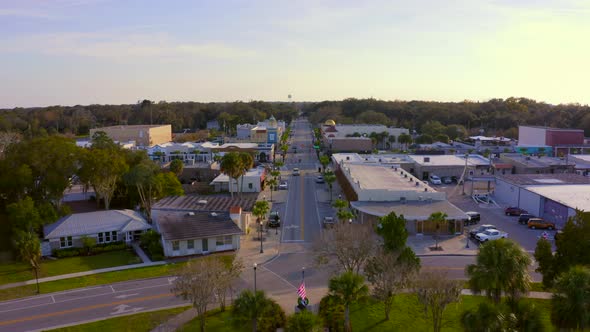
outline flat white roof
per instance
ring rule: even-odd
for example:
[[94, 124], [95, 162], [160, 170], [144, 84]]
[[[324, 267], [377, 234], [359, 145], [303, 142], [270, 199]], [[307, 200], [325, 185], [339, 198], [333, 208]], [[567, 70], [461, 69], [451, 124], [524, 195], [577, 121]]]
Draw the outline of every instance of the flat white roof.
[[587, 161], [585, 162], [590, 162], [590, 155], [588, 154], [582, 154], [578, 155], [569, 155], [569, 158], [574, 158], [580, 160]]
[[423, 166], [465, 166], [465, 159], [454, 155], [408, 155], [408, 157], [412, 159], [416, 164]]
[[526, 186], [525, 189], [532, 192], [540, 195], [569, 207], [585, 211], [590, 211], [590, 185], [550, 185], [548, 186]]
[[386, 164], [407, 163], [412, 162], [406, 155], [396, 154], [368, 154], [346, 153], [337, 153], [332, 155], [332, 157], [338, 164], [342, 161], [345, 163], [369, 163], [374, 164], [378, 163], [382, 164]]
[[[425, 187], [428, 188], [429, 193], [436, 191], [426, 184], [418, 180], [419, 185], [417, 187], [415, 183], [417, 179], [399, 167], [396, 172], [394, 169], [378, 165], [373, 166], [369, 165], [353, 164], [347, 164], [343, 167], [350, 169], [350, 175], [354, 180], [358, 182], [361, 189], [382, 189], [400, 191], [412, 191], [423, 192]], [[402, 172], [409, 175], [407, 178], [402, 175]]]

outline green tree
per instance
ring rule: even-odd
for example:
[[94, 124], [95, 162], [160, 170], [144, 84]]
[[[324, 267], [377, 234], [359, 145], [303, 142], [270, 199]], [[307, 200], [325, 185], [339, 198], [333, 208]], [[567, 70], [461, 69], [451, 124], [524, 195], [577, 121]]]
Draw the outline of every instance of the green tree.
[[238, 153], [232, 152], [228, 152], [221, 158], [220, 171], [229, 177], [229, 190], [232, 197], [233, 197], [233, 191], [232, 180], [235, 180], [237, 188], [237, 182], [242, 173], [243, 168], [241, 164], [241, 159]]
[[252, 324], [252, 331], [254, 332], [258, 331], [257, 325], [259, 321], [263, 316], [266, 310], [270, 305], [270, 300], [268, 299], [263, 291], [256, 291], [255, 293], [249, 290], [244, 290], [235, 300], [233, 304], [232, 313], [234, 327], [241, 328], [248, 323]]
[[555, 283], [555, 291], [551, 303], [551, 320], [558, 328], [569, 330], [584, 330], [590, 326], [590, 270], [586, 267], [578, 266], [574, 266], [559, 276]]
[[516, 304], [522, 293], [527, 293], [530, 289], [530, 277], [528, 273], [528, 268], [531, 264], [531, 259], [527, 253], [516, 243], [507, 239], [498, 239], [500, 240], [489, 241], [481, 245], [475, 264], [467, 265], [466, 271], [469, 278], [469, 287], [476, 295], [484, 291], [488, 298], [492, 299], [496, 304], [500, 303], [502, 292], [506, 294], [511, 304]]
[[421, 128], [421, 132], [423, 135], [426, 134], [432, 137], [443, 134], [445, 134], [446, 129], [447, 128], [438, 121], [431, 121], [429, 120], [423, 124]]
[[239, 189], [240, 193], [240, 197], [241, 196], [243, 189], [243, 185], [244, 177], [249, 170], [254, 166], [254, 160], [251, 154], [245, 152], [241, 152], [240, 154], [239, 152], [240, 166], [241, 166], [240, 170], [241, 184]]
[[40, 231], [40, 228], [44, 223], [40, 216], [38, 211], [31, 197], [27, 196], [25, 198], [15, 203], [8, 205], [6, 209], [9, 218], [14, 231], [23, 231], [29, 233], [35, 233]]
[[433, 142], [433, 138], [431, 135], [427, 134], [423, 134], [416, 138], [416, 143], [421, 144], [432, 144]]
[[332, 332], [344, 332], [344, 307], [339, 298], [333, 295], [325, 295], [320, 301], [319, 309], [318, 314], [324, 322], [324, 326]]
[[322, 166], [322, 168], [324, 173], [326, 172], [326, 168], [330, 162], [330, 158], [326, 155], [322, 155], [324, 156], [321, 156], [319, 161]]
[[461, 324], [466, 332], [481, 332], [479, 331], [492, 332], [521, 331], [526, 332], [541, 332], [546, 330], [540, 310], [533, 304], [529, 302], [520, 301], [513, 312], [509, 306], [495, 305], [489, 302], [480, 303], [477, 308], [465, 311], [461, 317]]
[[127, 171], [128, 167], [123, 154], [120, 149], [109, 150], [92, 147], [83, 154], [82, 161], [82, 165], [79, 171], [80, 179], [84, 182], [90, 184], [95, 190], [97, 197], [97, 201], [101, 199], [104, 201], [105, 209], [108, 210], [118, 182]]
[[257, 218], [257, 221], [262, 221], [265, 217], [269, 211], [269, 205], [267, 201], [256, 201], [256, 202], [252, 210], [253, 215]]
[[270, 200], [272, 203], [273, 199], [273, 192], [276, 187], [277, 187], [278, 183], [277, 179], [276, 178], [273, 178], [266, 180], [266, 184], [268, 184], [270, 188]]
[[184, 165], [184, 164], [181, 160], [177, 159], [173, 159], [175, 160], [172, 160], [169, 167], [171, 172], [175, 174], [177, 177], [181, 175], [183, 171]]
[[406, 221], [403, 215], [397, 216], [394, 211], [386, 216], [380, 218], [376, 230], [377, 233], [383, 237], [384, 244], [384, 248], [390, 252], [399, 251], [405, 247], [408, 236], [408, 232], [406, 228]]
[[[16, 234], [16, 247], [18, 251], [20, 259], [24, 262], [29, 263], [35, 274], [35, 278], [38, 279], [38, 274], [40, 267], [41, 251], [41, 247], [39, 239], [34, 233], [30, 232], [22, 231], [18, 231]], [[39, 293], [39, 284], [37, 281], [37, 293]]]
[[161, 172], [156, 175], [157, 191], [155, 195], [156, 199], [162, 198], [168, 196], [180, 196], [184, 195], [184, 191], [181, 184], [178, 179], [173, 173], [169, 172]]
[[396, 137], [392, 135], [390, 136], [388, 136], [389, 148], [390, 149], [394, 148], [393, 147], [393, 143], [397, 142], [396, 141]]
[[412, 143], [412, 136], [408, 135], [410, 134], [403, 133], [398, 136], [398, 141], [399, 143], [404, 145], [404, 149], [407, 150], [409, 145]]
[[434, 135], [434, 140], [440, 142], [445, 143], [449, 143], [450, 139], [449, 136], [448, 136], [444, 134], [439, 134], [435, 136]]
[[560, 264], [555, 264], [555, 275], [566, 271], [571, 267], [577, 265], [590, 265], [590, 213], [577, 211], [574, 217], [569, 218], [555, 242], [556, 246], [555, 259]]
[[320, 317], [307, 310], [303, 310], [288, 317], [287, 321], [287, 325], [286, 332], [320, 332], [323, 330], [322, 326], [322, 322]]
[[285, 327], [287, 320], [286, 315], [280, 305], [273, 300], [272, 299], [268, 299], [269, 302], [260, 318], [259, 318], [257, 327], [257, 331], [262, 332], [274, 332], [281, 328]]
[[552, 250], [552, 245], [547, 239], [541, 238], [538, 242], [535, 250], [534, 257], [538, 264], [536, 271], [537, 272], [541, 273], [543, 277], [542, 281], [545, 288], [551, 288], [553, 284], [555, 277], [555, 267], [556, 261], [553, 255]]
[[446, 213], [440, 212], [436, 212], [431, 214], [427, 220], [427, 222], [434, 224], [435, 228], [435, 248], [439, 249], [438, 243], [438, 239], [439, 241], [441, 231], [448, 225], [448, 222], [446, 218], [448, 217]]
[[350, 272], [344, 272], [343, 274], [334, 277], [329, 280], [329, 294], [335, 296], [344, 305], [345, 325], [346, 331], [352, 331], [352, 327], [350, 321], [350, 306], [358, 302], [366, 299], [369, 293], [369, 290], [365, 283], [364, 278], [360, 275]]
[[344, 223], [348, 220], [353, 218], [354, 214], [346, 208], [349, 206], [349, 202], [345, 201], [346, 200], [336, 199], [332, 205], [337, 208], [337, 212], [336, 214], [338, 218], [338, 220]]
[[336, 181], [336, 177], [334, 173], [330, 171], [326, 172], [325, 172], [323, 176], [326, 183], [328, 184], [330, 192], [330, 203], [332, 200], [333, 183]]

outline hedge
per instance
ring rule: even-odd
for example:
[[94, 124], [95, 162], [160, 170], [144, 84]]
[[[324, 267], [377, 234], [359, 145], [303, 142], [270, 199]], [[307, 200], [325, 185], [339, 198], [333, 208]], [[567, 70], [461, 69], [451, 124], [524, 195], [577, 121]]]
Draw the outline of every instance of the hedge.
[[[98, 244], [90, 248], [90, 255], [100, 254], [106, 252], [122, 250], [128, 248], [128, 245], [122, 241], [108, 243]], [[83, 248], [66, 248], [64, 249], [55, 249], [51, 252], [53, 256], [59, 258], [63, 258], [84, 255], [86, 250]]]

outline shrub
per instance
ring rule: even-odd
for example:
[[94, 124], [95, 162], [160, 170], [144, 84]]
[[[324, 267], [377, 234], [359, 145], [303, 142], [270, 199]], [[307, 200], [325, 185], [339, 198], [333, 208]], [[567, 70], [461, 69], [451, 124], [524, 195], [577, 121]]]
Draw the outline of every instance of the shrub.
[[275, 332], [279, 328], [286, 326], [286, 316], [282, 308], [274, 300], [270, 300], [262, 315], [258, 322], [257, 330], [261, 332]]
[[321, 299], [320, 304], [319, 311], [319, 315], [323, 320], [325, 327], [334, 332], [344, 332], [344, 306], [339, 300], [336, 296], [328, 295]]
[[161, 238], [160, 234], [153, 230], [150, 230], [142, 234], [140, 241], [140, 246], [143, 248], [153, 261], [162, 260], [164, 257], [164, 253], [163, 248], [161, 242]]
[[86, 236], [83, 236], [81, 240], [84, 251], [84, 252], [86, 255], [90, 255], [92, 248], [94, 248], [96, 245], [96, 240], [97, 239]]
[[303, 310], [302, 312], [296, 313], [288, 318], [286, 332], [318, 332], [322, 330], [322, 326], [320, 317], [307, 310]]

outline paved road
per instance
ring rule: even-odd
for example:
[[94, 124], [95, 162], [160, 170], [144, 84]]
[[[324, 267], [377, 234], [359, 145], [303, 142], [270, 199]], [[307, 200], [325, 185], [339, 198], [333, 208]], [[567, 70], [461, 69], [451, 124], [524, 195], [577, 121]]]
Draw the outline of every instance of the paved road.
[[296, 176], [288, 175], [288, 187], [287, 202], [276, 207], [282, 215], [282, 235], [281, 242], [285, 243], [294, 242], [311, 242], [321, 233], [321, 226], [316, 193], [316, 189], [320, 184], [315, 183], [315, 178], [319, 175], [317, 157], [312, 147], [312, 132], [306, 120], [295, 120], [292, 127], [293, 137], [291, 141], [291, 146], [297, 146], [297, 153], [293, 153], [293, 150], [287, 155], [285, 167], [289, 171], [298, 167], [301, 171], [301, 176]]

